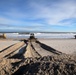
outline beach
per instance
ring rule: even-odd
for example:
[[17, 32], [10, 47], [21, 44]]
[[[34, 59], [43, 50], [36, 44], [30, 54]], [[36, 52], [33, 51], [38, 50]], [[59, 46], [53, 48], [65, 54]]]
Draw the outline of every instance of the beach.
[[24, 41], [10, 40], [4, 39], [6, 40], [0, 40], [0, 66], [1, 64], [0, 69], [0, 75], [60, 75], [58, 74], [63, 75], [71, 75], [71, 74], [75, 75], [76, 73], [76, 55], [75, 57], [76, 53], [76, 39], [50, 39], [44, 38], [46, 39], [41, 39], [33, 38], [35, 39], [30, 39], [26, 40], [26, 38]]
[[[68, 54], [72, 54], [76, 53], [76, 39], [49, 39], [45, 38], [47, 39], [38, 39], [41, 43], [45, 43], [44, 44], [49, 46], [55, 49], [56, 50], [60, 51], [60, 52]], [[0, 40], [0, 51], [10, 46], [19, 42], [20, 41], [14, 40]]]
[[20, 42], [18, 41], [10, 40], [4, 39], [0, 39], [0, 51], [14, 44]]
[[40, 42], [45, 44], [55, 49], [56, 50], [60, 51], [60, 52], [68, 54], [72, 54], [76, 53], [76, 39], [39, 39]]

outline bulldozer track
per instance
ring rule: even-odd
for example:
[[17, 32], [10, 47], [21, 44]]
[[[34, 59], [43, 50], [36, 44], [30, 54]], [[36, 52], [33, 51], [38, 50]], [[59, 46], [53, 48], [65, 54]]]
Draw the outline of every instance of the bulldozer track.
[[17, 43], [11, 47], [7, 49], [0, 53], [0, 59], [13, 52], [18, 49], [24, 45], [24, 42], [21, 42]]

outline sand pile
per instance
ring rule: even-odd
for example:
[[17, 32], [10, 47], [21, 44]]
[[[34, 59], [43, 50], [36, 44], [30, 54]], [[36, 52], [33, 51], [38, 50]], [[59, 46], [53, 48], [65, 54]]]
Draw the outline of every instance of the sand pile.
[[[3, 63], [0, 63], [1, 66], [0, 69], [1, 67], [0, 71], [0, 75], [76, 75], [76, 60], [75, 60], [69, 56], [70, 57], [67, 56], [62, 55], [58, 56], [46, 56], [38, 58], [28, 58], [21, 60], [16, 60], [18, 59], [11, 61], [8, 59], [7, 59], [3, 61], [1, 62]], [[6, 62], [7, 60], [7, 64]]]
[[[24, 70], [22, 75], [24, 74], [25, 75], [75, 75], [76, 73], [76, 62], [74, 61], [72, 61], [68, 59], [64, 59], [60, 61], [57, 59], [55, 61], [55, 57], [52, 57], [48, 56], [46, 57], [40, 58], [36, 61], [34, 61], [35, 59], [31, 61], [31, 63], [26, 65], [25, 68], [26, 66], [25, 70]], [[66, 60], [67, 60], [67, 61], [66, 62]], [[69, 62], [68, 63], [68, 61], [69, 61]]]
[[24, 54], [24, 58], [32, 57], [32, 58], [36, 57], [40, 57], [40, 56], [37, 51], [33, 48], [32, 44], [29, 42], [26, 48], [26, 52]]
[[0, 60], [0, 75], [11, 75], [13, 73], [15, 73], [13, 72], [17, 69], [15, 69], [13, 64], [12, 63], [20, 62], [20, 60], [18, 59], [10, 59], [2, 58], [4, 59]]
[[39, 42], [40, 41], [37, 41], [33, 42], [28, 42], [26, 43], [26, 47], [23, 48], [24, 50], [21, 55], [19, 52], [18, 55], [16, 51], [16, 53], [13, 53], [12, 57], [9, 53], [8, 56], [4, 57], [1, 59], [0, 60], [0, 75], [76, 75], [76, 58], [71, 55], [65, 54], [56, 50], [55, 50], [52, 48], [44, 44]]

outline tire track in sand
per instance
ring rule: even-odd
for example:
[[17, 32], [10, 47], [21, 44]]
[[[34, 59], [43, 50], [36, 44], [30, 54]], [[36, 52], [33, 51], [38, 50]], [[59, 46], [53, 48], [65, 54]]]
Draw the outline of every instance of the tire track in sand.
[[28, 42], [28, 44], [26, 48], [26, 53], [25, 51], [24, 56], [26, 58], [31, 57], [35, 58], [33, 57], [41, 57], [41, 55], [36, 51], [31, 43], [32, 42]]
[[0, 59], [4, 57], [13, 52], [21, 47], [25, 44], [24, 42], [21, 42], [17, 43], [11, 47], [0, 53]]

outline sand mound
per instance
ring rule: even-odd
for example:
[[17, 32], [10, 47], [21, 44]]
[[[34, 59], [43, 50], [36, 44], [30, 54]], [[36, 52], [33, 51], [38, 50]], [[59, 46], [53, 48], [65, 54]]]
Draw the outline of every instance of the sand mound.
[[[27, 58], [20, 61], [16, 59], [16, 60], [11, 61], [8, 59], [3, 60], [1, 65], [2, 65], [1, 68], [3, 69], [0, 69], [0, 75], [76, 75], [76, 60], [74, 60], [74, 59], [67, 56], [59, 55], [61, 56], [48, 56], [37, 58]], [[5, 63], [6, 64], [3, 63], [4, 61]], [[6, 63], [7, 60], [7, 65]]]
[[33, 47], [31, 43], [29, 41], [29, 43], [26, 48], [26, 52], [24, 54], [25, 59], [26, 58], [30, 57], [34, 58], [35, 57], [39, 57], [41, 56], [37, 53], [39, 52], [36, 52], [36, 51]]
[[[69, 63], [65, 61], [67, 60], [65, 60], [62, 62], [55, 60], [57, 61], [53, 60], [49, 60], [53, 58], [51, 57], [42, 57], [44, 58], [39, 58], [42, 60], [35, 62], [36, 61], [32, 61], [32, 63], [26, 65], [25, 68], [26, 66], [25, 70], [24, 70], [22, 75], [24, 74], [27, 75], [75, 75], [76, 73], [76, 63], [73, 61], [68, 60], [69, 62]], [[18, 75], [19, 75], [19, 74], [18, 73]]]
[[20, 62], [20, 60], [18, 59], [8, 59], [2, 58], [4, 59], [0, 60], [0, 75], [12, 75], [10, 74], [14, 73], [15, 69], [13, 65], [11, 64], [13, 63]]
[[56, 50], [55, 50], [52, 48], [48, 46], [46, 46], [46, 45], [39, 42], [29, 42], [25, 45], [27, 46], [23, 48], [25, 50], [21, 53], [23, 54], [19, 54], [13, 53], [13, 55], [9, 54], [7, 54], [9, 55], [5, 57], [1, 59], [0, 60], [0, 75], [76, 75], [76, 58], [70, 55], [64, 54]]

